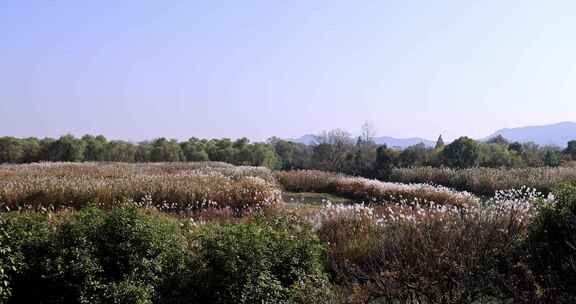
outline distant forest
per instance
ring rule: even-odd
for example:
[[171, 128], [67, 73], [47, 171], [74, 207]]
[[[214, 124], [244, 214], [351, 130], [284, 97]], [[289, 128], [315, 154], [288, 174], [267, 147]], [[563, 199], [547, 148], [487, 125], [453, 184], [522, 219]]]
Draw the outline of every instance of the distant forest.
[[458, 168], [481, 167], [556, 167], [576, 160], [576, 141], [569, 142], [566, 149], [549, 146], [539, 146], [533, 143], [509, 142], [501, 136], [495, 137], [485, 142], [479, 142], [466, 137], [459, 138], [449, 144], [444, 144], [441, 135], [434, 148], [419, 144], [400, 149], [375, 144], [371, 130], [365, 126], [361, 136], [355, 138], [345, 131], [339, 130], [331, 130], [317, 136], [314, 144], [306, 145], [275, 138], [271, 138], [264, 143], [251, 143], [246, 137], [237, 140], [223, 139], [205, 139], [191, 138], [186, 141], [162, 138], [136, 143], [118, 140], [108, 140], [103, 136], [86, 135], [80, 138], [68, 135], [55, 139], [0, 137], [0, 163], [27, 163], [44, 161], [73, 162], [105, 161], [118, 162], [170, 162], [193, 161], [218, 161], [239, 165], [262, 166], [274, 169], [316, 169], [339, 172], [369, 177], [386, 178], [392, 168], [425, 166]]

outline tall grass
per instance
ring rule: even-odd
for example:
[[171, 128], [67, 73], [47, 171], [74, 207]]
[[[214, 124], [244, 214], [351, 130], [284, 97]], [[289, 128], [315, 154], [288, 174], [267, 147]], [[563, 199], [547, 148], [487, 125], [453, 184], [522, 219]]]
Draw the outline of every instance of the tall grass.
[[329, 205], [312, 219], [321, 239], [329, 245], [328, 268], [336, 283], [348, 287], [352, 303], [368, 303], [376, 299], [386, 303], [505, 303], [513, 299], [518, 300], [513, 292], [525, 291], [518, 284], [527, 283], [529, 273], [509, 273], [518, 270], [516, 265], [503, 265], [507, 259], [514, 255], [516, 243], [525, 237], [536, 210], [537, 202], [552, 200], [532, 191], [503, 192], [487, 203], [464, 209], [444, 206], [416, 206], [398, 205], [373, 207]]
[[523, 186], [533, 188], [546, 193], [550, 192], [553, 186], [559, 183], [569, 181], [576, 181], [576, 167], [540, 168], [508, 168], [504, 169], [486, 168], [453, 169], [449, 168], [416, 167], [414, 168], [408, 168], [394, 169], [392, 174], [390, 180], [403, 183], [432, 183], [464, 191], [468, 191], [480, 195], [493, 195], [495, 191], [519, 188]]
[[344, 196], [364, 201], [366, 203], [373, 203], [377, 204], [382, 203], [399, 202], [427, 204], [433, 203], [437, 204], [464, 207], [475, 205], [479, 202], [479, 199], [470, 193], [454, 191], [445, 187], [428, 185], [429, 184], [405, 184], [385, 182], [363, 178], [353, 177], [332, 173], [310, 170], [301, 170], [299, 171], [288, 171], [278, 172], [277, 175], [280, 184], [290, 191], [321, 192], [326, 192]]
[[142, 164], [109, 163], [105, 164], [85, 163], [43, 163], [26, 165], [0, 165], [0, 202], [8, 209], [30, 209], [35, 210], [68, 208], [80, 208], [89, 202], [106, 207], [127, 199], [139, 202], [149, 207], [155, 207], [165, 211], [182, 212], [191, 212], [204, 208], [225, 207], [237, 209], [260, 207], [277, 203], [280, 198], [280, 193], [274, 181], [274, 176], [268, 169], [256, 167], [236, 167], [220, 163]]

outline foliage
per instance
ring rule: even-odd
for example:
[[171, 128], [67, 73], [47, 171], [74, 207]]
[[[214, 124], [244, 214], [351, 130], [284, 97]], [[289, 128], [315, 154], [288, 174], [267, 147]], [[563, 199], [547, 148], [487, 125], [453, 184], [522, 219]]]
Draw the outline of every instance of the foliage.
[[571, 160], [576, 160], [576, 140], [571, 140], [573, 141], [568, 142], [567, 148], [564, 151], [565, 154], [569, 156]]
[[554, 193], [557, 198], [557, 203], [550, 203], [542, 206], [532, 225], [526, 242], [531, 269], [537, 277], [540, 287], [541, 297], [547, 301], [558, 303], [573, 303], [576, 299], [576, 183], [564, 183], [554, 189]]
[[187, 141], [179, 142], [173, 139], [160, 138], [135, 144], [119, 140], [109, 141], [103, 136], [84, 135], [81, 139], [68, 134], [57, 139], [48, 138], [40, 140], [33, 138], [22, 139], [11, 137], [0, 137], [0, 163], [26, 163], [42, 161], [65, 162], [100, 161], [129, 162], [167, 162], [190, 161], [220, 161], [238, 165], [263, 166], [270, 168], [275, 168], [281, 163], [273, 146], [269, 144], [256, 143], [252, 144], [245, 138], [233, 142], [228, 139], [216, 139], [208, 140], [192, 138]]
[[[199, 247], [206, 262], [207, 272], [203, 276], [201, 290], [205, 291], [200, 302], [205, 303], [326, 303], [332, 297], [323, 272], [324, 249], [319, 240], [306, 225], [283, 218], [273, 218], [269, 220], [259, 220], [245, 224], [229, 225], [210, 225], [203, 227], [199, 233]], [[325, 293], [326, 298], [317, 296], [320, 293]]]
[[308, 145], [272, 137], [265, 143], [252, 143], [246, 138], [232, 139], [200, 139], [193, 137], [185, 141], [163, 138], [135, 143], [119, 140], [109, 141], [103, 136], [86, 135], [78, 139], [71, 135], [66, 135], [56, 139], [0, 137], [0, 163], [26, 163], [42, 161], [68, 162], [95, 161], [134, 162], [178, 162], [215, 161], [246, 166], [263, 166], [273, 169], [293, 170], [298, 169], [314, 169], [338, 172], [372, 178], [388, 179], [393, 168], [423, 166], [466, 168], [478, 166], [498, 168], [503, 167], [511, 168], [526, 167], [559, 166], [571, 160], [576, 160], [576, 142], [570, 142], [565, 150], [549, 146], [539, 146], [534, 143], [510, 143], [500, 135], [483, 142], [475, 141], [466, 137], [462, 137], [447, 145], [440, 135], [435, 148], [427, 147], [422, 143], [402, 149], [375, 144], [374, 133], [368, 123], [362, 127], [361, 135], [355, 138], [345, 131], [338, 129], [326, 131], [315, 137], [315, 142]]
[[[150, 303], [173, 291], [164, 283], [181, 273], [189, 261], [186, 241], [176, 222], [161, 217], [141, 214], [133, 205], [112, 210], [109, 215], [94, 208], [88, 208], [80, 212], [53, 222], [47, 216], [34, 216], [23, 214], [13, 214], [8, 218], [7, 229], [15, 241], [16, 249], [21, 256], [22, 268], [14, 277], [13, 294], [7, 303]], [[34, 286], [34, 292], [29, 291], [30, 286]]]
[[462, 168], [472, 167], [477, 165], [480, 157], [480, 149], [478, 144], [473, 140], [467, 137], [461, 137], [446, 146], [443, 150], [441, 156], [447, 166], [451, 167]]
[[6, 229], [4, 217], [0, 214], [0, 303], [4, 303], [11, 295], [12, 290], [11, 281], [10, 279], [18, 269], [17, 268], [17, 260], [16, 255], [12, 247], [12, 243], [11, 238]]
[[[9, 289], [2, 288], [2, 300], [12, 303], [248, 303], [324, 304], [337, 303], [338, 298], [325, 273], [325, 248], [307, 223], [292, 217], [257, 218], [246, 223], [230, 224], [207, 224], [200, 227], [151, 212], [137, 209], [135, 205], [129, 203], [108, 211], [88, 207], [80, 211], [69, 211], [53, 214], [9, 212], [5, 216], [6, 220], [1, 227], [10, 238], [11, 256], [2, 251], [2, 269], [19, 264], [17, 271], [10, 270], [7, 277], [2, 277], [3, 282], [9, 277]], [[0, 248], [7, 248], [3, 237]], [[35, 292], [29, 292], [32, 285]]]
[[384, 145], [377, 148], [376, 159], [374, 167], [374, 174], [377, 178], [384, 179], [388, 179], [390, 175], [395, 164], [395, 160], [397, 156], [397, 152], [391, 149], [387, 148], [388, 147]]

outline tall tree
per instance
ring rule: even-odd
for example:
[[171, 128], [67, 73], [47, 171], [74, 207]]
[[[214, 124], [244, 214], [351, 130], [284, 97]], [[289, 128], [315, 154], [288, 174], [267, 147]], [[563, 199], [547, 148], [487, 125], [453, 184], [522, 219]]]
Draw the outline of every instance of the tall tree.
[[394, 150], [389, 148], [385, 145], [382, 145], [377, 148], [377, 154], [374, 167], [374, 174], [377, 178], [387, 180], [391, 175], [396, 162], [398, 152]]
[[333, 171], [342, 172], [346, 166], [346, 161], [349, 157], [352, 151], [353, 141], [348, 132], [338, 129], [327, 131], [316, 137], [317, 144], [315, 146], [313, 150], [313, 159], [320, 167], [322, 169]]
[[573, 141], [569, 141], [567, 147], [564, 151], [564, 152], [570, 159], [571, 160], [576, 160], [576, 140], [571, 140]]
[[82, 140], [78, 139], [71, 135], [64, 135], [57, 140], [51, 143], [49, 150], [49, 160], [54, 161], [80, 162], [84, 160], [85, 143]]
[[105, 156], [105, 152], [107, 143], [107, 139], [101, 135], [95, 137], [91, 135], [86, 135], [81, 138], [85, 145], [84, 156], [84, 161], [100, 161], [104, 160]]
[[0, 163], [16, 163], [22, 160], [24, 154], [24, 150], [20, 140], [12, 137], [2, 137], [0, 140]]
[[486, 142], [489, 144], [498, 144], [504, 146], [509, 146], [509, 141], [500, 134], [497, 135], [491, 138]]
[[450, 167], [464, 168], [476, 166], [478, 162], [480, 155], [480, 149], [478, 143], [471, 139], [467, 137], [460, 137], [445, 147], [442, 152], [442, 157], [443, 163]]
[[442, 135], [439, 135], [439, 136], [436, 143], [435, 148], [436, 150], [444, 148], [445, 144], [443, 140]]
[[369, 122], [364, 122], [364, 123], [361, 127], [361, 134], [360, 139], [363, 143], [370, 144], [374, 144], [375, 130], [374, 125]]
[[399, 157], [399, 161], [401, 166], [406, 167], [419, 166], [424, 164], [427, 158], [427, 155], [431, 152], [423, 142], [418, 144], [414, 145], [408, 147], [402, 151], [400, 153]]
[[152, 162], [177, 162], [183, 160], [183, 154], [179, 144], [178, 144], [176, 140], [168, 140], [165, 138], [160, 138], [152, 141], [152, 147], [151, 151], [150, 158]]
[[110, 141], [105, 147], [104, 160], [110, 161], [121, 162], [135, 162], [136, 150], [137, 148], [132, 144], [128, 142], [124, 141]]

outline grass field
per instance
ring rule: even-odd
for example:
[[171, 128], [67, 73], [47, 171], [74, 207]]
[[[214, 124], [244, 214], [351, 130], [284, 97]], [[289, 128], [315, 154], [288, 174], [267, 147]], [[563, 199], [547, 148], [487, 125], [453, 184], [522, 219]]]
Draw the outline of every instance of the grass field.
[[[236, 167], [222, 163], [195, 163], [122, 164], [116, 163], [48, 163], [0, 166], [0, 271], [0, 303], [34, 302], [26, 284], [41, 284], [37, 296], [48, 298], [57, 293], [73, 297], [51, 300], [46, 303], [78, 302], [81, 297], [90, 297], [104, 303], [113, 298], [128, 297], [125, 303], [236, 303], [240, 298], [252, 299], [244, 303], [373, 303], [377, 300], [386, 303], [549, 303], [549, 299], [570, 299], [571, 295], [540, 287], [550, 283], [549, 270], [542, 272], [530, 258], [545, 254], [532, 248], [546, 248], [549, 237], [534, 233], [545, 223], [540, 212], [570, 201], [571, 188], [555, 197], [527, 187], [497, 192], [490, 196], [479, 196], [441, 186], [391, 183], [318, 171], [275, 172], [261, 167]], [[568, 246], [557, 252], [569, 252], [559, 261], [570, 261], [575, 255]], [[525, 242], [533, 239], [540, 240], [537, 247]], [[563, 268], [569, 274], [576, 270]], [[554, 215], [553, 210], [542, 214]]]

